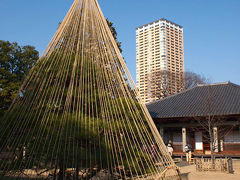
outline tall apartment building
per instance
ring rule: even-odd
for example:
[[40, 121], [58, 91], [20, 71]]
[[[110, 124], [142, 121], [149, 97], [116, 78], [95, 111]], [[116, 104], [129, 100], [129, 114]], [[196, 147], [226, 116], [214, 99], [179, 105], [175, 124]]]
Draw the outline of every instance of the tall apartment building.
[[183, 27], [163, 18], [153, 22], [136, 28], [136, 49], [137, 65], [136, 63], [137, 71], [137, 85], [142, 99], [144, 103], [148, 103], [160, 98], [156, 95], [159, 93], [159, 84], [161, 84], [161, 94], [168, 86], [168, 95], [176, 93], [182, 90], [184, 86], [184, 80], [183, 82], [184, 74], [184, 58], [183, 35]]

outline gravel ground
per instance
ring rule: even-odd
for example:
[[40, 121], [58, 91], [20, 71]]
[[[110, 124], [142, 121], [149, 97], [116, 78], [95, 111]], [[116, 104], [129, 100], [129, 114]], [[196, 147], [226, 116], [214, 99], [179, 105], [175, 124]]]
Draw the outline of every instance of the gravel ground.
[[180, 170], [182, 174], [182, 180], [240, 180], [240, 160], [233, 160], [233, 162], [234, 174], [230, 174], [221, 172], [197, 172], [195, 166], [196, 165], [187, 165], [183, 163], [181, 163], [179, 164]]

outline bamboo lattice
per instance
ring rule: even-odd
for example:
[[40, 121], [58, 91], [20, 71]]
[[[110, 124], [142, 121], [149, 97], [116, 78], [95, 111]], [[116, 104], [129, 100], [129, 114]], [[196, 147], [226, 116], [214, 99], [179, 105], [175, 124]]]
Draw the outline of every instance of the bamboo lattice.
[[0, 138], [1, 142], [0, 157], [0, 177], [7, 179], [34, 179], [38, 178], [49, 179], [160, 179], [164, 177], [168, 179], [179, 179], [178, 171], [161, 138], [145, 106], [141, 101], [135, 86], [100, 8], [97, 0], [75, 0], [66, 16], [49, 44], [36, 64], [29, 73], [22, 86], [19, 93], [1, 123]]

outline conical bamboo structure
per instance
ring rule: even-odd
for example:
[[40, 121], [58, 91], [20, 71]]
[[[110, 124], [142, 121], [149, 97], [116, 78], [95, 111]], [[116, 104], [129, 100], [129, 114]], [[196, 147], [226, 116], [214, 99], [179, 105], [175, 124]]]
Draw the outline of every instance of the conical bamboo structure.
[[69, 11], [46, 49], [23, 83], [19, 95], [15, 100], [1, 122], [0, 136], [1, 140], [0, 159], [0, 179], [93, 179], [161, 179], [165, 177], [169, 179], [179, 179], [178, 171], [161, 138], [144, 104], [142, 104], [135, 86], [100, 8], [97, 0], [75, 0]]

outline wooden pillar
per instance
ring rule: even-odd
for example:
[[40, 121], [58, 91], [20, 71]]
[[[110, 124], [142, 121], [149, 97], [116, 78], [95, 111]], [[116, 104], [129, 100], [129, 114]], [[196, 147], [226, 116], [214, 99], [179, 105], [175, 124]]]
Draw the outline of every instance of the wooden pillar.
[[161, 127], [159, 129], [160, 136], [161, 134], [162, 139], [164, 139], [164, 129], [165, 128]]
[[217, 127], [213, 127], [213, 133], [214, 147], [214, 152], [219, 152], [218, 138], [218, 128]]
[[156, 125], [157, 128], [162, 139], [165, 144], [164, 139], [164, 128], [159, 125]]
[[187, 143], [186, 129], [184, 126], [182, 129], [182, 147], [184, 153], [185, 151], [185, 147]]
[[224, 140], [223, 136], [220, 140], [220, 150], [221, 152], [224, 151]]

